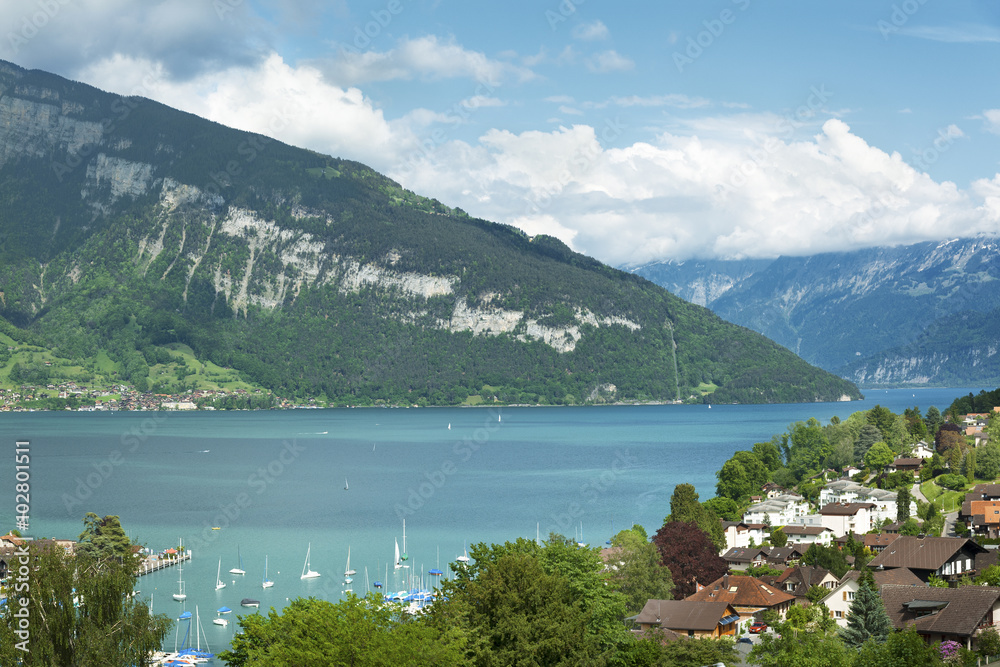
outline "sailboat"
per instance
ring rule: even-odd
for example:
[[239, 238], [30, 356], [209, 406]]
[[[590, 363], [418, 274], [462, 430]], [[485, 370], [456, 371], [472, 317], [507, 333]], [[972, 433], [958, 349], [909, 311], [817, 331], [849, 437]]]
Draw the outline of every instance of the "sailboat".
[[344, 489], [345, 491], [349, 490], [349, 487], [347, 478], [345, 476], [345, 485]]
[[232, 574], [244, 575], [246, 573], [243, 569], [242, 563], [242, 559], [238, 545], [238, 553], [239, 567], [232, 568], [229, 572]]
[[355, 570], [351, 569], [350, 562], [350, 545], [349, 547], [346, 567], [345, 570], [345, 583], [351, 583], [352, 581], [351, 577], [356, 574]]
[[[402, 553], [400, 557], [403, 562], [408, 561], [408, 556], [406, 552], [406, 546], [405, 523], [405, 519], [403, 519], [403, 549]], [[407, 568], [410, 566], [403, 563], [402, 567]]]
[[267, 562], [267, 554], [265, 557], [265, 571], [262, 584], [262, 588], [268, 588], [273, 586], [274, 582], [268, 579], [267, 573], [268, 567]]
[[307, 579], [319, 577], [320, 573], [314, 571], [310, 568], [310, 564], [311, 542], [307, 548], [307, 554], [304, 565], [303, 571], [300, 579]]
[[470, 561], [467, 551], [466, 545], [464, 543], [463, 548], [463, 555], [456, 557], [456, 561], [463, 564], [468, 564]]
[[402, 565], [400, 558], [400, 554], [398, 540], [396, 540], [395, 543], [394, 569], [401, 569]]
[[178, 582], [179, 588], [178, 593], [173, 594], [172, 598], [178, 601], [185, 601], [187, 596], [184, 590], [184, 584], [182, 576], [183, 572], [183, 568], [182, 561], [178, 561], [178, 565], [179, 577]]
[[217, 582], [215, 587], [216, 591], [226, 587], [225, 583], [221, 581], [221, 556], [219, 562], [217, 573]]

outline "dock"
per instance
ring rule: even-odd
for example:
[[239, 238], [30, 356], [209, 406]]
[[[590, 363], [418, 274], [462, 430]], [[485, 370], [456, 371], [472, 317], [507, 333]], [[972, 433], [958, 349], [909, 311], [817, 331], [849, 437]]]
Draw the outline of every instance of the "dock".
[[138, 569], [137, 575], [141, 576], [191, 560], [192, 554], [189, 549], [179, 556], [164, 558], [149, 556], [143, 559]]

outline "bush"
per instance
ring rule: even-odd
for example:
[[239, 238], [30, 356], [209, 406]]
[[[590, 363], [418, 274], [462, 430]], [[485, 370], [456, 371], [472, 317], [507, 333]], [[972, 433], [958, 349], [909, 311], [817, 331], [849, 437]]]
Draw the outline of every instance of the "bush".
[[967, 484], [967, 479], [963, 476], [951, 473], [942, 475], [937, 478], [936, 483], [941, 487], [956, 491], [963, 490]]

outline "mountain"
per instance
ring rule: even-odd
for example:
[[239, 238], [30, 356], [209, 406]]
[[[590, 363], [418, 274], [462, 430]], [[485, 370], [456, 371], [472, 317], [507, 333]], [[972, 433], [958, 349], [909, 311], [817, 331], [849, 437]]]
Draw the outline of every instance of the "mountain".
[[1000, 277], [1000, 241], [994, 238], [970, 238], [949, 241], [778, 259], [647, 264], [632, 270], [683, 297], [708, 307], [723, 318], [759, 332], [796, 352], [808, 361], [864, 386], [931, 385], [944, 386], [996, 385], [1000, 380], [1000, 327], [996, 327], [1000, 297], [996, 282]]
[[[860, 396], [854, 385], [812, 366], [758, 334], [733, 325], [643, 279], [599, 263], [546, 236], [529, 237], [514, 227], [481, 220], [408, 191], [364, 165], [285, 145], [261, 135], [234, 130], [142, 98], [117, 96], [49, 74], [0, 63], [0, 272], [0, 333], [22, 357], [14, 378], [44, 380], [48, 367], [106, 369], [142, 389], [169, 390], [195, 370], [187, 365], [174, 380], [165, 370], [177, 345], [249, 381], [287, 395], [325, 397], [337, 404], [579, 403], [628, 400], [742, 402], [835, 400]], [[37, 348], [55, 357], [48, 361], [22, 355]], [[8, 355], [4, 372], [10, 377], [14, 362]]]

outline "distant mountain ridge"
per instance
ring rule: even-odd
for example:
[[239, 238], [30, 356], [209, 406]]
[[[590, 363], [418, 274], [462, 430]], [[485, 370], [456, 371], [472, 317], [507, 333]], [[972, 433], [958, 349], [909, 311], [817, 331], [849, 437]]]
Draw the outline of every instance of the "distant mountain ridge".
[[284, 395], [328, 397], [336, 403], [453, 404], [495, 400], [509, 403], [704, 400], [722, 403], [833, 400], [859, 397], [856, 386], [808, 364], [762, 336], [728, 323], [644, 280], [574, 252], [556, 239], [477, 219], [409, 191], [363, 165], [292, 147], [260, 135], [234, 130], [142, 98], [123, 98], [49, 74], [0, 63], [0, 221], [0, 331], [15, 339], [29, 339], [72, 361], [105, 353], [137, 388], [157, 388], [163, 346], [183, 342], [197, 355]]
[[864, 386], [997, 384], [1000, 380], [1000, 328], [993, 327], [1000, 304], [1000, 240], [983, 237], [799, 257], [782, 257], [772, 260], [747, 260], [648, 264], [632, 269], [681, 297], [706, 306], [725, 319], [758, 331], [814, 363]]

